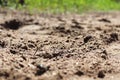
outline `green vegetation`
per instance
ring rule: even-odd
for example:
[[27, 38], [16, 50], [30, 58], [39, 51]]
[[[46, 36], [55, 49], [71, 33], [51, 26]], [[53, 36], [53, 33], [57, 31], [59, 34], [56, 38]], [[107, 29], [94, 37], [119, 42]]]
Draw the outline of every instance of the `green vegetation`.
[[[23, 9], [27, 10], [26, 9], [31, 11], [32, 12], [50, 12], [55, 13], [66, 12], [70, 11], [68, 12], [78, 12], [93, 11], [105, 11], [116, 10], [120, 10], [120, 0], [25, 0], [25, 5], [20, 5], [20, 3], [17, 9]], [[18, 0], [8, 0], [8, 6], [11, 8], [16, 8], [16, 7]]]

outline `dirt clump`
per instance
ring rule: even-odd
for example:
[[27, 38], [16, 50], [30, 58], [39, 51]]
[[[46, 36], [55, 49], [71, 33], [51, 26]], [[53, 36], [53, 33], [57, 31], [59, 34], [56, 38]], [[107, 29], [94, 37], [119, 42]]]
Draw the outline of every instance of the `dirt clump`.
[[18, 21], [20, 20], [12, 19], [14, 20], [7, 21], [6, 20], [4, 24], [1, 25], [4, 26], [6, 28], [16, 30], [21, 26], [22, 26], [22, 22]]

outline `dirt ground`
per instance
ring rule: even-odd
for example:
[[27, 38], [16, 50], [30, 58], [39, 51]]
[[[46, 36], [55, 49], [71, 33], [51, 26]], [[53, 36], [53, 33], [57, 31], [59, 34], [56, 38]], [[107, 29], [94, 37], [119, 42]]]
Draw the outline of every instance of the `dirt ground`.
[[53, 15], [48, 15], [42, 14], [38, 15], [33, 15], [22, 13], [1, 11], [0, 14], [0, 80], [120, 80], [120, 12], [98, 13], [90, 13], [78, 15], [77, 14]]

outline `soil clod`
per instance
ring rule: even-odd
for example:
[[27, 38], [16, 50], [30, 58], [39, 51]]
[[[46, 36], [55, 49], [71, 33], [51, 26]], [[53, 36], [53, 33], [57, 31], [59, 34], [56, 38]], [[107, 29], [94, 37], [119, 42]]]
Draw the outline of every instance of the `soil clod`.
[[98, 20], [101, 22], [111, 23], [111, 21], [107, 19], [103, 18]]
[[6, 20], [4, 24], [2, 24], [5, 28], [15, 30], [19, 29], [22, 25], [22, 22], [16, 19], [12, 19], [14, 20], [7, 21]]

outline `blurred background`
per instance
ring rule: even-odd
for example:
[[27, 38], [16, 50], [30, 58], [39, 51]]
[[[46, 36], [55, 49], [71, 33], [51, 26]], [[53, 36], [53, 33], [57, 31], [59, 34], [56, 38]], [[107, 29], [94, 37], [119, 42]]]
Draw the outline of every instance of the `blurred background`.
[[70, 12], [74, 13], [78, 13], [92, 11], [119, 11], [120, 9], [120, 0], [0, 0], [0, 7], [3, 8], [17, 9], [20, 10], [27, 10], [31, 12], [41, 12], [56, 13]]

